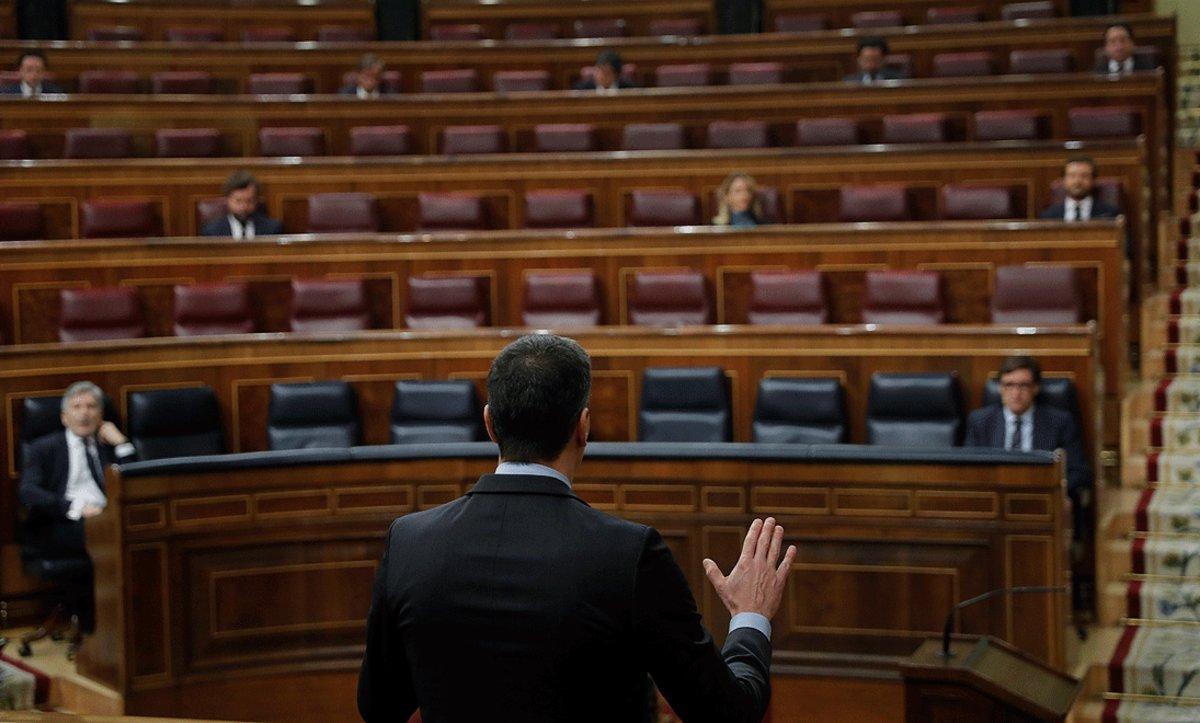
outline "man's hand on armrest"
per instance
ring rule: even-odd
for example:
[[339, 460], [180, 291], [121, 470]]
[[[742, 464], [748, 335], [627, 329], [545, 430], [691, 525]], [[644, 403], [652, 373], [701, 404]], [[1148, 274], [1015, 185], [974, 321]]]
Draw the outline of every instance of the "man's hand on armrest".
[[746, 612], [761, 615], [768, 620], [774, 616], [780, 606], [783, 591], [797, 551], [794, 545], [788, 547], [780, 562], [784, 529], [769, 517], [764, 521], [757, 518], [751, 525], [738, 561], [727, 577], [713, 560], [705, 559], [703, 563], [706, 574], [724, 604], [733, 617]]

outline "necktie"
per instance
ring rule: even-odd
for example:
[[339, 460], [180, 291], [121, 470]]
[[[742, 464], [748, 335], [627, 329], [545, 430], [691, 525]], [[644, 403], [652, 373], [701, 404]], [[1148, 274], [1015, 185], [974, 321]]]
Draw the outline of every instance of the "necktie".
[[98, 455], [98, 451], [94, 440], [90, 438], [86, 440], [85, 451], [89, 469], [97, 486], [103, 487], [103, 473]]
[[1012, 436], [1009, 446], [1009, 449], [1018, 451], [1022, 449], [1022, 420], [1019, 416], [1015, 417]]

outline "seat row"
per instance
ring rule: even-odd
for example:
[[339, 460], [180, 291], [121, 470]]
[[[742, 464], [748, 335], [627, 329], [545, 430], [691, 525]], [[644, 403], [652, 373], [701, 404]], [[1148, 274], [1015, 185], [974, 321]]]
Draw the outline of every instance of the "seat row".
[[[898, 9], [861, 11], [850, 15], [849, 26], [857, 29], [892, 28], [913, 24], [934, 25], [961, 24], [982, 22], [987, 19], [983, 8], [969, 4], [927, 8], [923, 17], [909, 17], [907, 21], [902, 11]], [[832, 26], [829, 16], [819, 13], [782, 13], [775, 15], [771, 28], [776, 32], [808, 32], [829, 30]], [[1057, 10], [1052, 0], [1036, 0], [1007, 3], [1001, 6], [999, 16], [1004, 21], [1039, 19], [1051, 19], [1057, 17]]]
[[[195, 43], [222, 42], [230, 39], [219, 25], [200, 25], [167, 27], [164, 31], [162, 39], [168, 42]], [[374, 28], [362, 25], [317, 25], [315, 38], [319, 42], [368, 42], [378, 38]], [[269, 25], [265, 26], [244, 26], [238, 32], [237, 39], [244, 43], [294, 43], [300, 39], [293, 27]], [[85, 38], [90, 41], [125, 42], [140, 42], [150, 40], [141, 28], [125, 25], [106, 25], [89, 28]]]
[[[647, 326], [705, 325], [714, 322], [714, 303], [708, 280], [701, 272], [682, 269], [640, 269], [632, 271], [626, 320], [605, 320], [601, 284], [592, 272], [549, 271], [528, 273], [524, 280], [520, 323], [535, 328], [587, 327], [616, 322]], [[1068, 267], [1004, 266], [996, 268], [996, 287], [990, 304], [993, 323], [1035, 325], [1080, 323], [1083, 309], [1074, 270]], [[410, 329], [463, 329], [487, 326], [493, 318], [488, 277], [431, 275], [408, 276], [403, 324]], [[131, 287], [110, 288], [61, 290], [57, 337], [63, 342], [141, 338], [148, 332], [138, 293]], [[864, 324], [942, 324], [947, 318], [940, 274], [927, 271], [873, 270], [865, 273], [865, 294], [860, 318]], [[807, 325], [828, 323], [830, 315], [826, 282], [820, 271], [751, 271], [747, 320], [750, 324]], [[363, 281], [293, 279], [289, 329], [298, 332], [358, 331], [376, 327]], [[177, 285], [173, 291], [173, 331], [178, 337], [256, 332], [250, 288], [244, 283]]]

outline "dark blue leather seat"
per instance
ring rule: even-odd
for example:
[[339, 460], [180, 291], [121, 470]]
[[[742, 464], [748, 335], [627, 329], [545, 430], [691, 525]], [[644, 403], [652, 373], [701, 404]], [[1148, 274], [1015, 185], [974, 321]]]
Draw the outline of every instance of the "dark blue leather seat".
[[759, 384], [752, 429], [754, 442], [764, 443], [817, 444], [835, 444], [844, 442], [846, 434], [846, 417], [843, 391], [839, 380], [831, 378], [791, 378], [778, 377], [763, 379]]
[[723, 369], [716, 367], [688, 367], [684, 368], [649, 368], [644, 371], [639, 419], [639, 440], [647, 442], [731, 442], [731, 419], [729, 391]]
[[218, 402], [215, 394], [209, 386], [140, 391], [131, 393], [129, 400], [129, 435], [141, 460], [221, 454], [225, 451], [224, 435]]
[[[1078, 421], [1079, 411], [1077, 392], [1073, 382], [1066, 378], [1044, 378], [1040, 381], [1040, 389], [1034, 404], [1042, 404], [1062, 410], [1070, 414]], [[984, 406], [1001, 404], [1001, 399], [998, 378], [988, 379], [985, 384], [982, 401]]]
[[317, 448], [343, 448], [358, 445], [360, 436], [356, 394], [349, 384], [338, 380], [306, 383], [280, 383], [271, 385], [268, 421], [268, 445], [271, 450]]
[[481, 407], [474, 383], [467, 380], [445, 380], [441, 381], [398, 381], [395, 386], [391, 417], [391, 440], [394, 444], [470, 442], [482, 440]]
[[955, 375], [948, 373], [875, 373], [871, 379], [868, 404], [867, 426], [868, 444], [916, 447], [953, 447], [959, 443], [962, 424], [960, 393]]

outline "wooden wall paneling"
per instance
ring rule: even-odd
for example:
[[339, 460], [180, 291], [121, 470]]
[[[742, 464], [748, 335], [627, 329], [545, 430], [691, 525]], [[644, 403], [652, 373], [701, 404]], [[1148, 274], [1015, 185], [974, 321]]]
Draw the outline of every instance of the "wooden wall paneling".
[[240, 41], [240, 31], [248, 27], [283, 27], [291, 29], [298, 41], [313, 41], [317, 39], [317, 29], [323, 25], [351, 26], [366, 29], [374, 36], [374, 4], [365, 0], [254, 0], [250, 3], [224, 2], [216, 5], [196, 0], [71, 0], [69, 19], [71, 38], [84, 41], [93, 28], [120, 26], [132, 27], [141, 30], [146, 40], [163, 41], [169, 29], [201, 25], [220, 27], [225, 41]]
[[[763, 10], [763, 31], [773, 31], [775, 18], [780, 15], [807, 14], [823, 15], [828, 19], [831, 28], [851, 27], [851, 16], [860, 12], [886, 10], [896, 10], [901, 12], [906, 26], [925, 26], [927, 9], [946, 7], [942, 0], [850, 0], [846, 2], [837, 2], [830, 0], [765, 0]], [[985, 20], [1000, 20], [1002, 8], [1009, 0], [985, 0], [971, 5], [983, 11]], [[1070, 15], [1069, 0], [1055, 0], [1057, 15], [1064, 18]]]
[[625, 20], [628, 36], [650, 36], [650, 22], [660, 18], [694, 18], [702, 20], [705, 34], [716, 34], [718, 30], [714, 3], [707, 0], [612, 0], [577, 2], [562, 2], [558, 0], [540, 0], [532, 2], [489, 2], [442, 0], [425, 0], [422, 4], [421, 21], [423, 38], [429, 38], [431, 25], [457, 24], [462, 23], [481, 25], [484, 38], [501, 39], [505, 38], [505, 30], [510, 23], [557, 23], [562, 38], [572, 37], [573, 20], [585, 18], [620, 18]]

